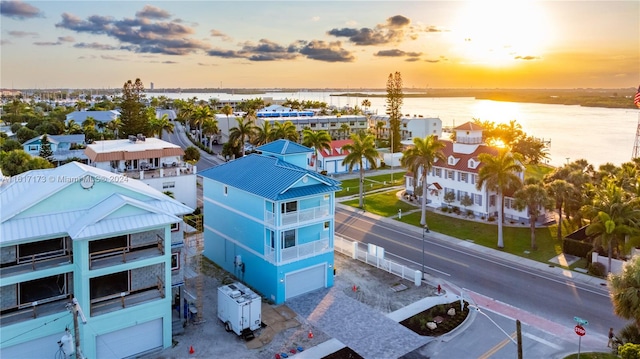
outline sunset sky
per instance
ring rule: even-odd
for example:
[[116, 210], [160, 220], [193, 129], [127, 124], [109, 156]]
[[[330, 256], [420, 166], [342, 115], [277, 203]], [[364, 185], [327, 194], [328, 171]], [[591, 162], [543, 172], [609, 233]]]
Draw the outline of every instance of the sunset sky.
[[2, 1], [1, 5], [0, 87], [8, 89], [87, 88], [121, 88], [126, 80], [140, 78], [147, 88], [152, 81], [156, 88], [357, 88], [385, 88], [388, 73], [400, 71], [407, 88], [635, 88], [640, 82], [640, 1], [411, 1]]

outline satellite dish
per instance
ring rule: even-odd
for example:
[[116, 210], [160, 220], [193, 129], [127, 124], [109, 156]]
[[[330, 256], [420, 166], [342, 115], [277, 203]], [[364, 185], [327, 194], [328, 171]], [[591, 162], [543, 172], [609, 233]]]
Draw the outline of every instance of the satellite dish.
[[81, 188], [88, 189], [92, 188], [95, 182], [95, 181], [93, 177], [89, 175], [85, 175], [80, 181]]

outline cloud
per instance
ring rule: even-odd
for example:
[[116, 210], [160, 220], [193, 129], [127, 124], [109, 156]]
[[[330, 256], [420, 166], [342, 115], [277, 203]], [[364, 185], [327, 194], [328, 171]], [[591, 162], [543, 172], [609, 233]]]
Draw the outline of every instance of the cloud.
[[318, 16], [313, 16], [311, 19], [311, 21], [316, 22], [320, 20], [320, 17]]
[[63, 42], [73, 42], [76, 40], [71, 36], [65, 36], [63, 37], [58, 37], [58, 41]]
[[37, 37], [38, 35], [39, 34], [34, 32], [18, 31], [10, 31], [7, 33], [11, 36], [18, 37], [26, 37], [30, 36]]
[[102, 55], [99, 57], [105, 60], [120, 61], [124, 61], [124, 59], [113, 56], [107, 55]]
[[390, 50], [381, 50], [374, 54], [374, 56], [385, 57], [418, 57], [422, 55], [422, 53], [418, 52], [407, 52], [397, 49], [392, 49]]
[[161, 63], [166, 64], [175, 64], [179, 63], [175, 61], [166, 60], [168, 61], [164, 61]]
[[[406, 32], [414, 32], [410, 26], [411, 20], [401, 15], [396, 15], [387, 19], [385, 23], [376, 25], [373, 29], [364, 27], [359, 29], [353, 28], [332, 29], [326, 33], [336, 37], [346, 37], [351, 42], [359, 46], [381, 45], [400, 42], [404, 37]], [[413, 35], [409, 34], [410, 38]]]
[[0, 15], [19, 20], [23, 20], [31, 18], [44, 17], [44, 14], [37, 8], [29, 4], [25, 3], [21, 1], [0, 1]]
[[515, 59], [520, 60], [538, 60], [541, 58], [537, 56], [515, 56]]
[[60, 45], [63, 43], [59, 41], [57, 42], [35, 42], [32, 44], [39, 46], [55, 46]]
[[233, 50], [213, 49], [206, 52], [209, 56], [225, 58], [244, 58], [244, 56]]
[[145, 5], [143, 9], [134, 15], [139, 18], [156, 19], [160, 20], [162, 19], [166, 19], [170, 18], [170, 13], [165, 10], [149, 5]]
[[73, 47], [78, 48], [86, 49], [101, 50], [115, 50], [119, 48], [111, 45], [103, 44], [101, 44], [96, 42], [88, 43], [81, 42], [81, 43], [74, 44]]
[[210, 31], [210, 35], [213, 37], [217, 37], [224, 41], [231, 41], [231, 37], [225, 34], [220, 31], [213, 29]]
[[210, 46], [206, 43], [195, 39], [191, 37], [195, 32], [191, 27], [175, 22], [156, 21], [148, 17], [152, 16], [158, 17], [165, 16], [163, 10], [147, 5], [138, 15], [143, 14], [147, 17], [129, 18], [118, 20], [111, 17], [106, 17], [98, 15], [93, 15], [84, 20], [72, 14], [63, 13], [61, 21], [54, 26], [70, 30], [79, 33], [88, 33], [107, 36], [116, 39], [122, 43], [118, 49], [132, 52], [174, 55], [184, 55], [196, 52], [200, 50], [209, 50]]
[[265, 61], [286, 60], [290, 60], [298, 57], [296, 45], [290, 45], [285, 47], [267, 39], [262, 39], [255, 45], [246, 42], [239, 53], [246, 55], [249, 60], [254, 61]]
[[5, 45], [12, 44], [12, 42], [8, 40], [0, 40], [0, 45]]
[[311, 59], [328, 62], [351, 62], [355, 60], [355, 57], [348, 51], [342, 48], [342, 45], [340, 41], [332, 42], [328, 42], [317, 40], [313, 40], [306, 44], [299, 52]]

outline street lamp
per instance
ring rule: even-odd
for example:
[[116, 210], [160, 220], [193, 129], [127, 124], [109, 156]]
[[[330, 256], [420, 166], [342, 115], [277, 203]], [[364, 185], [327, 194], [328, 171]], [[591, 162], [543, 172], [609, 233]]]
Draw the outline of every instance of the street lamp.
[[423, 226], [422, 239], [422, 279], [424, 279], [424, 259], [425, 251], [424, 247], [425, 243], [425, 234], [428, 233], [429, 233], [429, 229], [427, 225], [426, 224]]

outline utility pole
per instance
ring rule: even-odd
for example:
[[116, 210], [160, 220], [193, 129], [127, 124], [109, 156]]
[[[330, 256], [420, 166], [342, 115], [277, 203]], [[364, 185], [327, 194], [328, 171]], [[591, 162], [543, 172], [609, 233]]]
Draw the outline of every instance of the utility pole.
[[75, 346], [75, 355], [76, 359], [85, 359], [81, 351], [80, 340], [79, 326], [78, 319], [78, 315], [80, 315], [84, 325], [87, 321], [77, 300], [74, 296], [72, 298], [71, 310], [73, 315], [74, 328]]
[[521, 323], [518, 319], [517, 321], [516, 319], [517, 342], [517, 351], [518, 359], [523, 359], [522, 337], [521, 327]]

